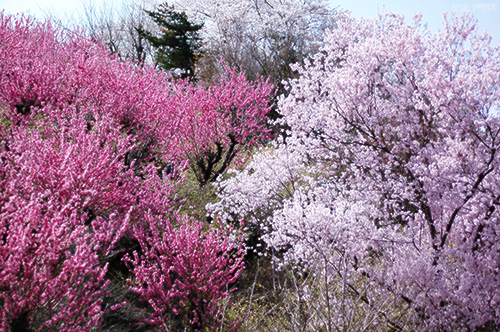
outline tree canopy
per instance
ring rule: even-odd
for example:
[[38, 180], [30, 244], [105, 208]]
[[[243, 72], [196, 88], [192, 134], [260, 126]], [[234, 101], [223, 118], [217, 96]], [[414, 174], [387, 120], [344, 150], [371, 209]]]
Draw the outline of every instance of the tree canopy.
[[146, 10], [147, 13], [160, 28], [160, 35], [147, 31], [140, 27], [137, 28], [140, 35], [144, 37], [156, 50], [156, 61], [158, 66], [163, 69], [169, 71], [173, 71], [174, 75], [178, 70], [180, 78], [193, 77], [194, 75], [196, 59], [200, 56], [201, 39], [198, 35], [199, 30], [203, 27], [203, 24], [194, 24], [189, 21], [186, 13], [176, 11], [166, 3], [159, 6], [156, 11], [150, 11]]
[[[209, 207], [224, 218], [243, 218], [260, 228], [265, 243], [279, 265], [311, 272], [324, 283], [320, 291], [324, 295], [321, 314], [309, 322], [311, 329], [341, 329], [360, 316], [369, 329], [379, 325], [412, 330], [451, 330], [465, 328], [496, 330], [500, 325], [500, 275], [499, 271], [500, 215], [500, 116], [500, 47], [491, 47], [489, 35], [479, 34], [472, 16], [447, 17], [442, 31], [434, 35], [420, 25], [420, 16], [409, 26], [401, 16], [389, 13], [372, 20], [356, 20], [348, 16], [338, 21], [338, 27], [326, 35], [326, 46], [303, 67], [297, 66], [300, 77], [289, 83], [289, 96], [280, 100], [281, 123], [289, 127], [286, 137], [255, 157], [245, 170], [220, 183], [220, 202]], [[300, 294], [305, 297], [317, 294], [305, 285]]]

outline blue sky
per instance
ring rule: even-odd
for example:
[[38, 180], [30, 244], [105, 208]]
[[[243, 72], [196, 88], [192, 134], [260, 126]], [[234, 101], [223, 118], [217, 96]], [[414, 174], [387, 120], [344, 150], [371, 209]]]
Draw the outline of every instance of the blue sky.
[[[442, 19], [442, 13], [445, 11], [471, 11], [479, 21], [479, 28], [481, 32], [486, 29], [493, 38], [493, 45], [500, 45], [500, 0], [419, 0], [421, 1], [404, 0], [330, 0], [332, 6], [339, 6], [352, 12], [355, 17], [373, 18], [379, 13], [390, 11], [403, 14], [408, 18], [410, 18], [419, 11], [423, 16], [423, 20], [428, 22], [429, 28], [435, 31], [440, 26]], [[0, 0], [0, 9], [6, 9], [6, 11], [11, 13], [28, 11], [37, 16], [42, 18], [45, 14], [51, 13], [62, 18], [72, 18], [76, 19], [80, 17], [84, 3], [90, 0]], [[93, 0], [96, 2], [102, 2], [107, 0]], [[119, 0], [114, 0], [115, 3], [119, 3]]]
[[441, 25], [443, 12], [450, 12], [455, 11], [459, 12], [466, 11], [472, 12], [478, 20], [478, 25], [481, 32], [486, 29], [493, 38], [493, 45], [500, 45], [500, 0], [418, 0], [420, 1], [396, 0], [350, 0], [329, 0], [334, 5], [338, 5], [342, 8], [351, 11], [355, 17], [373, 18], [380, 13], [391, 11], [396, 13], [403, 14], [409, 19], [414, 15], [419, 12], [423, 15], [423, 21], [427, 22], [429, 27], [432, 31], [436, 31]]

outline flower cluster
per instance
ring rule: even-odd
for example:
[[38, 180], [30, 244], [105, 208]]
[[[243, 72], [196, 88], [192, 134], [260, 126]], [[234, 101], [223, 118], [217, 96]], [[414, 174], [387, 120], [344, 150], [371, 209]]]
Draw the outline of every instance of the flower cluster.
[[[345, 292], [329, 294], [329, 305], [335, 304], [340, 311], [350, 298], [370, 309], [377, 299], [398, 303], [395, 309], [377, 316], [399, 327], [415, 324], [433, 329], [488, 328], [500, 326], [499, 222], [500, 186], [500, 117], [500, 48], [489, 46], [491, 39], [487, 34], [479, 34], [472, 16], [445, 17], [443, 30], [434, 35], [420, 25], [420, 16], [409, 26], [402, 17], [389, 13], [372, 20], [355, 20], [348, 16], [338, 21], [338, 27], [325, 36], [326, 47], [303, 67], [296, 67], [301, 77], [289, 83], [289, 96], [280, 100], [281, 123], [289, 127], [285, 142], [278, 143], [272, 151], [257, 155], [245, 171], [220, 184], [221, 202], [210, 208], [227, 216], [248, 216], [264, 227], [264, 239], [269, 247], [280, 253], [276, 258], [282, 264], [295, 264], [338, 281]], [[360, 282], [373, 284], [372, 294], [359, 291]], [[269, 200], [277, 208], [266, 210]]]
[[[144, 296], [148, 303], [145, 324], [170, 324], [179, 318], [188, 326], [218, 326], [223, 322], [216, 305], [228, 295], [243, 266], [238, 235], [222, 226], [203, 228], [203, 224], [177, 215], [175, 207], [179, 200], [173, 195], [173, 187], [183, 179], [160, 172], [164, 164], [173, 160], [180, 165], [194, 155], [200, 160], [207, 156], [202, 154], [214, 146], [227, 150], [228, 138], [234, 137], [240, 148], [254, 144], [260, 136], [267, 137], [269, 131], [263, 126], [268, 108], [267, 97], [272, 88], [265, 82], [252, 84], [230, 71], [229, 77], [211, 87], [186, 81], [174, 81], [165, 74], [148, 67], [143, 68], [109, 55], [105, 48], [86, 39], [81, 32], [65, 32], [47, 22], [41, 23], [27, 17], [12, 17], [0, 13], [0, 161], [0, 329], [5, 331], [22, 329], [72, 331], [90, 330], [100, 324], [105, 313], [124, 304], [114, 302], [110, 287], [109, 262], [128, 251], [130, 283], [125, 288]], [[123, 248], [117, 244], [125, 237], [140, 243], [139, 248]], [[232, 159], [240, 151], [233, 146]], [[168, 310], [174, 310], [170, 316], [164, 316]]]

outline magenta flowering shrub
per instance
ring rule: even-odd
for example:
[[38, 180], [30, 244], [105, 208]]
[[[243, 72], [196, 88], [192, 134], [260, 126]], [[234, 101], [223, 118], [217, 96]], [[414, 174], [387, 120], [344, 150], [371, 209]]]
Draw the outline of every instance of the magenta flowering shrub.
[[236, 160], [242, 150], [247, 150], [260, 141], [271, 137], [271, 131], [267, 128], [266, 117], [271, 108], [269, 99], [273, 92], [273, 86], [266, 81], [249, 82], [242, 73], [238, 73], [233, 69], [226, 67], [225, 75], [212, 85], [205, 88], [198, 86], [189, 85], [186, 81], [176, 87], [182, 92], [175, 107], [182, 111], [183, 115], [178, 124], [176, 135], [179, 148], [188, 160], [200, 184], [215, 180], [221, 174], [226, 171], [232, 161], [241, 162], [241, 160]]
[[[97, 325], [103, 312], [101, 304], [103, 293], [108, 283], [105, 279], [106, 267], [100, 263], [95, 247], [100, 245], [97, 239], [90, 235], [82, 220], [73, 215], [65, 215], [58, 213], [52, 218], [45, 217], [41, 211], [49, 206], [32, 203], [21, 208], [10, 216], [9, 225], [2, 220], [2, 237], [0, 263], [2, 269], [0, 285], [1, 308], [0, 313], [0, 328], [4, 331], [26, 327], [30, 327], [38, 330], [43, 329], [71, 331], [87, 330]], [[67, 226], [69, 222], [76, 226]], [[114, 234], [101, 234], [107, 236]]]
[[162, 326], [168, 330], [176, 330], [182, 327], [195, 331], [213, 330], [225, 323], [230, 326], [234, 323], [223, 316], [224, 300], [235, 289], [229, 286], [235, 283], [243, 267], [243, 249], [241, 239], [231, 233], [231, 229], [225, 229], [218, 225], [212, 224], [206, 229], [203, 223], [179, 217], [176, 218], [176, 228], [164, 220], [148, 216], [147, 221], [148, 228], [134, 225], [133, 229], [140, 244], [141, 254], [135, 252], [124, 259], [133, 267], [133, 279], [129, 279], [130, 288], [140, 299], [148, 304], [153, 313], [148, 320], [149, 324]]
[[172, 145], [160, 145], [163, 137], [171, 136], [174, 124], [169, 106], [170, 86], [168, 77], [149, 68], [139, 68], [130, 63], [123, 63], [109, 55], [105, 48], [86, 39], [80, 31], [64, 33], [51, 25], [50, 21], [40, 23], [30, 18], [21, 17], [17, 19], [1, 15], [0, 37], [4, 41], [0, 47], [1, 64], [0, 69], [0, 98], [7, 106], [5, 111], [12, 113], [11, 116], [33, 114], [39, 112], [46, 106], [64, 111], [71, 105], [70, 109], [79, 111], [90, 122], [96, 117], [104, 115], [114, 118], [124, 133], [133, 133], [138, 145], [135, 149], [143, 150], [143, 160], [154, 146], [164, 146], [164, 150], [175, 155]]
[[[175, 207], [179, 199], [172, 194], [181, 177], [175, 179], [159, 171], [164, 163], [174, 160], [180, 165], [195, 151], [206, 151], [196, 145], [213, 146], [213, 138], [205, 134], [213, 127], [223, 148], [229, 143], [222, 138], [234, 134], [240, 144], [253, 144], [258, 135], [268, 135], [258, 118], [266, 115], [268, 105], [262, 100], [270, 88], [264, 84], [252, 85], [241, 77], [223, 85], [232, 90], [234, 103], [212, 103], [217, 89], [182, 81], [175, 82], [163, 73], [116, 59], [102, 47], [88, 40], [78, 32], [64, 32], [47, 22], [41, 23], [29, 18], [5, 16], [2, 12], [0, 19], [0, 330], [8, 331], [21, 329], [63, 331], [86, 331], [101, 325], [103, 314], [126, 304], [112, 302], [108, 264], [114, 258], [137, 249], [118, 247], [119, 240], [126, 236], [139, 242], [141, 255], [128, 259], [130, 278], [129, 290], [145, 297], [151, 306], [143, 314], [147, 316], [146, 323], [172, 325], [176, 319], [187, 326], [217, 326], [223, 323], [220, 310], [224, 298], [228, 295], [242, 268], [242, 251], [238, 236], [220, 226], [202, 228], [203, 224], [178, 217]], [[182, 125], [189, 112], [183, 109], [194, 94], [204, 101], [196, 111], [197, 126], [188, 128]], [[224, 108], [230, 105], [239, 119], [229, 122]], [[162, 296], [143, 292], [136, 284], [146, 285]], [[188, 142], [187, 137], [199, 137], [203, 138]], [[200, 121], [208, 114], [210, 121]], [[241, 127], [230, 128], [235, 122]], [[167, 314], [172, 308], [177, 314]], [[250, 94], [249, 85], [256, 90]], [[148, 271], [155, 271], [154, 279]], [[246, 122], [247, 130], [240, 129]], [[161, 280], [155, 277], [164, 274]]]
[[[136, 150], [131, 153], [137, 164], [154, 152], [154, 161], [159, 163], [189, 159], [203, 181], [207, 181], [225, 171], [230, 163], [242, 150], [269, 136], [265, 120], [270, 107], [269, 102], [273, 90], [272, 85], [264, 81], [253, 83], [245, 79], [244, 75], [227, 68], [227, 75], [207, 88], [203, 82], [195, 85], [186, 80], [173, 81], [166, 73], [156, 71], [151, 67], [140, 67], [128, 62], [120, 62], [109, 54], [105, 48], [82, 37], [82, 32], [63, 33], [49, 22], [39, 23], [29, 18], [15, 20], [2, 14], [0, 24], [0, 38], [4, 41], [0, 47], [0, 98], [8, 105], [7, 110], [24, 115], [48, 105], [61, 108], [67, 105], [73, 105], [90, 119], [97, 114], [110, 116], [117, 120], [124, 131], [135, 136], [137, 145]], [[213, 164], [220, 161], [223, 166], [215, 170]]]
[[[500, 160], [498, 152], [500, 147], [500, 48], [490, 46], [491, 37], [479, 33], [471, 16], [446, 17], [441, 32], [433, 34], [420, 25], [420, 16], [409, 26], [402, 17], [389, 13], [372, 20], [355, 20], [347, 16], [338, 21], [338, 28], [326, 35], [326, 47], [302, 68], [297, 67], [300, 77], [290, 82], [290, 96], [280, 100], [281, 123], [290, 127], [286, 142], [277, 142], [275, 147], [256, 156], [246, 170], [220, 184], [221, 202], [209, 208], [224, 215], [249, 215], [265, 233], [263, 239], [269, 248], [283, 253], [275, 259], [283, 266], [299, 267], [338, 284], [341, 291], [324, 294], [331, 316], [317, 322], [318, 329], [346, 328], [357, 312], [377, 312], [376, 303], [395, 303], [394, 308], [381, 310], [370, 324], [372, 329], [383, 329], [389, 325], [401, 329], [460, 330], [498, 330], [500, 323], [500, 213]], [[368, 290], [360, 291], [369, 284]]]
[[41, 329], [75, 331], [87, 330], [97, 324], [103, 312], [101, 302], [108, 283], [105, 277], [107, 268], [105, 262], [98, 256], [105, 257], [112, 253], [114, 245], [127, 229], [130, 210], [135, 199], [129, 192], [135, 185], [132, 171], [125, 171], [121, 159], [128, 148], [128, 140], [115, 135], [118, 131], [105, 120], [96, 123], [93, 132], [87, 132], [85, 119], [74, 119], [59, 122], [57, 130], [52, 123], [40, 123], [40, 128], [11, 127], [11, 135], [2, 137], [1, 162], [0, 215], [0, 325], [4, 331], [17, 326], [29, 326], [37, 330]]

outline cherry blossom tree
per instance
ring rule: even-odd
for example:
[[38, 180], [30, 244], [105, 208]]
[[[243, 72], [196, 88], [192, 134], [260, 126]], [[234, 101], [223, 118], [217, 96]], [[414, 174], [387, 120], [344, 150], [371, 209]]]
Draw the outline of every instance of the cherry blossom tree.
[[251, 80], [259, 76], [270, 77], [273, 84], [279, 86], [282, 80], [292, 77], [292, 71], [289, 66], [315, 53], [321, 44], [323, 34], [328, 28], [333, 28], [337, 10], [330, 8], [326, 1], [318, 0], [297, 0], [277, 1], [249, 0], [241, 1], [219, 0], [215, 1], [198, 0], [189, 2], [181, 1], [172, 1], [175, 10], [186, 12], [189, 17], [205, 24], [199, 34], [203, 41], [204, 56], [198, 64], [198, 71], [217, 72], [224, 72], [217, 63], [220, 58], [232, 66], [237, 66], [240, 71], [244, 71]]
[[441, 31], [433, 34], [421, 25], [419, 15], [410, 26], [399, 16], [389, 13], [372, 20], [355, 20], [347, 16], [338, 21], [338, 28], [326, 34], [326, 46], [303, 67], [296, 67], [301, 76], [289, 83], [290, 95], [280, 100], [281, 124], [290, 126], [285, 139], [256, 155], [245, 171], [219, 184], [221, 202], [208, 208], [226, 218], [247, 216], [249, 222], [258, 224], [264, 233], [263, 240], [281, 265], [304, 269], [341, 286], [332, 291], [325, 289], [325, 304], [332, 314], [318, 323], [328, 330], [347, 326], [346, 319], [354, 310], [371, 311], [382, 300], [396, 303], [391, 310], [380, 310], [370, 325], [374, 328], [390, 325], [394, 328], [455, 330], [459, 329], [496, 330], [500, 326], [499, 219], [500, 182], [498, 149], [500, 142], [500, 48], [490, 46], [491, 38], [478, 32], [476, 22], [470, 15], [446, 16]]

